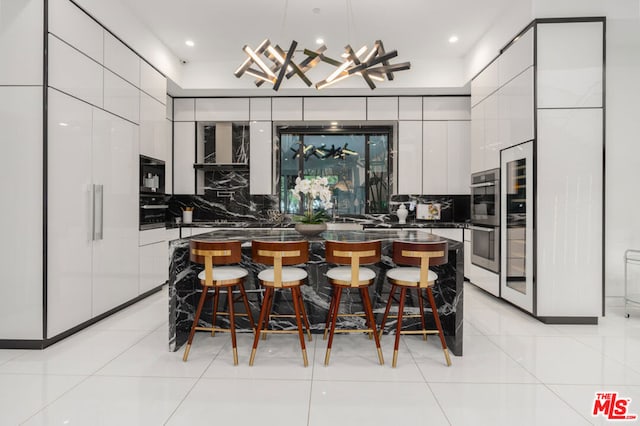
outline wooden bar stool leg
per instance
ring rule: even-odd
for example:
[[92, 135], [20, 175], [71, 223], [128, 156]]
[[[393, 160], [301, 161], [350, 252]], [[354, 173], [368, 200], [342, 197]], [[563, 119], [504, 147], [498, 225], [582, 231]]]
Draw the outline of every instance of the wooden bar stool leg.
[[430, 286], [426, 290], [430, 305], [432, 310], [435, 323], [438, 330], [441, 343], [445, 357], [446, 362], [447, 366], [451, 366], [451, 361], [444, 336], [443, 330], [441, 324], [432, 291]]
[[296, 294], [295, 288], [292, 288], [292, 297], [294, 308], [300, 343], [303, 356], [303, 362], [305, 367], [309, 366], [308, 365], [308, 361], [305, 343], [302, 321], [302, 314], [300, 305], [300, 301]]
[[378, 334], [375, 323], [375, 319], [371, 303], [369, 296], [368, 288], [365, 287], [361, 288], [361, 293], [365, 314], [368, 319], [369, 326], [372, 330], [371, 334], [375, 340], [380, 366], [384, 364], [384, 360], [381, 348]]
[[333, 317], [333, 310], [335, 307], [335, 293], [336, 289], [332, 287], [332, 292], [329, 309], [327, 315], [327, 320], [326, 318], [324, 333], [323, 340], [327, 339], [328, 332], [330, 328], [331, 324], [331, 320]]
[[219, 298], [219, 288], [216, 288], [215, 291], [213, 301], [212, 325], [211, 336], [213, 337], [215, 334], [215, 327], [217, 314]]
[[231, 336], [233, 353], [234, 365], [238, 365], [237, 342], [236, 338], [235, 325], [235, 320], [234, 305], [232, 287], [228, 287], [227, 289], [228, 309], [230, 326], [230, 330]]
[[248, 297], [246, 291], [242, 282], [238, 285], [238, 286], [240, 290], [244, 306], [250, 322], [251, 327], [253, 330], [255, 334], [256, 331], [256, 327], [249, 303], [248, 302]]
[[268, 317], [270, 306], [270, 300], [273, 289], [268, 287], [267, 287], [264, 294], [262, 306], [258, 323], [257, 330], [256, 334], [255, 334], [253, 346], [250, 358], [249, 365], [252, 366], [254, 361], [258, 345], [260, 338], [261, 331], [268, 326]]
[[401, 288], [399, 304], [397, 321], [396, 334], [394, 348], [394, 352], [393, 356], [392, 367], [395, 368], [397, 364], [397, 359], [400, 339], [402, 326], [402, 316], [403, 314], [406, 295], [406, 287]]
[[360, 287], [359, 290], [363, 308], [365, 323], [366, 327], [370, 330], [375, 330], [371, 331], [367, 332], [367, 333], [369, 340], [373, 340], [373, 332], [377, 332], [375, 325], [371, 325], [369, 317], [365, 306], [365, 297], [369, 298], [368, 297], [368, 292], [366, 287]]
[[388, 301], [385, 310], [382, 320], [379, 333], [380, 337], [382, 336], [388, 315], [390, 311], [391, 306], [394, 294], [396, 290], [396, 286], [392, 284], [392, 286], [388, 297]]
[[295, 287], [295, 292], [297, 295], [299, 302], [299, 304], [301, 308], [302, 316], [308, 337], [308, 339], [311, 343], [312, 339], [310, 324], [307, 315], [306, 310], [303, 299], [301, 289], [300, 287]]
[[339, 307], [342, 291], [342, 287], [336, 286], [338, 287], [334, 287], [334, 293], [333, 297], [335, 298], [334, 307], [331, 322], [331, 327], [329, 333], [328, 342], [324, 362], [325, 366], [329, 365], [330, 354], [334, 335]]
[[207, 288], [203, 286], [202, 291], [194, 318], [193, 324], [192, 325], [183, 357], [183, 361], [185, 362], [187, 361], [190, 350], [195, 333], [200, 317], [207, 295]]
[[[422, 329], [424, 332], [426, 329], [425, 314], [424, 305], [424, 301], [422, 295], [421, 289], [419, 286], [417, 289], [419, 305], [420, 313], [420, 317]], [[427, 341], [427, 334], [423, 332], [423, 340]]]

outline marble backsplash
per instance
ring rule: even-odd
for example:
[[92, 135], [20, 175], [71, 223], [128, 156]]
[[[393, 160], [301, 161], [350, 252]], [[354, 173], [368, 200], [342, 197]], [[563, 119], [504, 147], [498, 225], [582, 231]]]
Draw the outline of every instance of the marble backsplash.
[[[174, 195], [170, 197], [167, 221], [173, 221], [177, 217], [182, 217], [182, 207], [194, 207], [193, 221], [268, 221], [268, 210], [279, 210], [279, 195], [250, 195], [249, 190], [248, 170], [219, 170], [211, 172], [205, 173], [204, 194], [200, 195]], [[391, 212], [387, 214], [376, 214], [352, 216], [339, 215], [340, 221], [395, 222], [397, 218], [394, 213], [402, 202], [409, 208], [408, 222], [415, 220], [415, 210], [410, 208], [418, 203], [437, 203], [441, 205], [441, 219], [433, 222], [464, 222], [470, 220], [470, 195], [393, 195], [390, 202]]]

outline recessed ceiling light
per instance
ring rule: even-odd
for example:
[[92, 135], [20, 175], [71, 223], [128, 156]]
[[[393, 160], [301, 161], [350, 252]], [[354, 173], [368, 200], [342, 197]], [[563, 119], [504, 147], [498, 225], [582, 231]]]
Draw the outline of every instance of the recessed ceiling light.
[[338, 124], [338, 122], [334, 122], [336, 121], [332, 122], [331, 123], [332, 126], [337, 126]]
[[59, 125], [63, 127], [65, 127], [69, 126], [69, 124], [64, 122], [60, 122]]
[[458, 40], [458, 36], [454, 35], [452, 35], [449, 39], [449, 43], [456, 43]]
[[324, 39], [320, 38], [317, 38], [316, 40], [316, 44], [320, 45], [324, 44]]
[[186, 39], [185, 44], [190, 47], [194, 47], [195, 44], [193, 40], [187, 40]]

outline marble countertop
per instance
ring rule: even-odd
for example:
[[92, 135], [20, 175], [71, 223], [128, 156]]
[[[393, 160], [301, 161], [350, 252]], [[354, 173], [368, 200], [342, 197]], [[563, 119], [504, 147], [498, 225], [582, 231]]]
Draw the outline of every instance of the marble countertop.
[[[197, 221], [187, 224], [167, 223], [166, 227], [169, 229], [185, 227], [186, 228], [199, 228], [203, 227], [222, 228], [293, 228], [296, 224], [291, 222], [279, 224], [266, 221]], [[469, 223], [465, 222], [445, 222], [423, 221], [412, 221], [405, 224], [401, 224], [397, 222], [381, 222], [353, 220], [344, 222], [334, 222], [338, 224], [347, 223], [354, 223], [362, 225], [364, 229], [400, 229], [404, 228], [408, 229], [415, 228], [468, 228]]]

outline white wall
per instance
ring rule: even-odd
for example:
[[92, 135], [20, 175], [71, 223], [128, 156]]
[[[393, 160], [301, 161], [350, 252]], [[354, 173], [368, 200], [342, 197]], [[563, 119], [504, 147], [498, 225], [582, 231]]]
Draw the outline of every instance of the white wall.
[[637, 195], [640, 178], [640, 126], [638, 101], [640, 95], [640, 3], [636, 0], [602, 1], [598, 0], [536, 0], [534, 4], [535, 17], [580, 16], [606, 16], [606, 128], [605, 239], [605, 283], [607, 296], [624, 296], [624, 266], [623, 259], [624, 251], [628, 248], [640, 249], [640, 225], [636, 214], [640, 209], [640, 199]]

